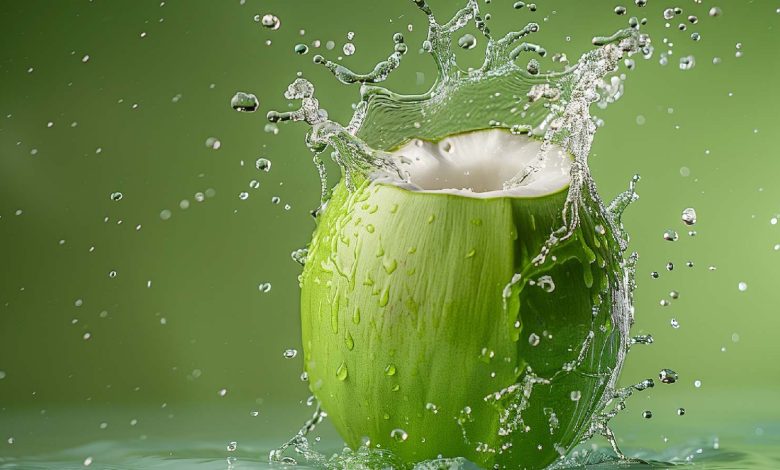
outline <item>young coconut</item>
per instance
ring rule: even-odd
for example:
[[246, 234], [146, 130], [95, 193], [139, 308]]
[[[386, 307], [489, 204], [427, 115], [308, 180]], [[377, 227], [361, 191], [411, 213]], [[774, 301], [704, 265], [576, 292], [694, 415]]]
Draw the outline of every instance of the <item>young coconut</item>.
[[[336, 185], [326, 208], [320, 213], [301, 280], [302, 328], [305, 367], [312, 391], [346, 442], [355, 450], [368, 439], [371, 446], [390, 450], [406, 462], [460, 455], [484, 467], [543, 468], [570, 449], [588, 432], [594, 415], [601, 410], [622, 364], [625, 340], [617, 306], [623, 301], [625, 281], [617, 242], [605, 217], [587, 191], [576, 201], [579, 219], [572, 234], [551, 245], [544, 262], [534, 261], [552, 234], [565, 225], [562, 215], [570, 181], [571, 157], [553, 144], [547, 150], [545, 164], [537, 165], [541, 141], [496, 128], [449, 136], [435, 142], [413, 140], [392, 152], [408, 175], [407, 182], [381, 171], [356, 181], [351, 191], [343, 181]], [[504, 190], [504, 183], [533, 163], [538, 168], [518, 185]]]

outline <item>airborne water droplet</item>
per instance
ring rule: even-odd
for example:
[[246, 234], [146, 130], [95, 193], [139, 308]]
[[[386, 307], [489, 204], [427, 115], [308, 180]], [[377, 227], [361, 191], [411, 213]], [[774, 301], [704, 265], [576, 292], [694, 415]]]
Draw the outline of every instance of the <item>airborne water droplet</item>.
[[281, 23], [278, 17], [274, 15], [269, 13], [262, 16], [258, 15], [254, 17], [255, 21], [260, 22], [263, 27], [273, 30], [279, 29]]
[[259, 102], [257, 98], [254, 94], [250, 94], [242, 92], [237, 92], [231, 100], [231, 107], [235, 110], [241, 112], [255, 112], [259, 106]]
[[663, 234], [663, 239], [669, 241], [677, 241], [679, 237], [676, 231], [669, 229], [671, 230], [666, 230]]
[[688, 207], [683, 210], [681, 215], [681, 219], [683, 223], [689, 226], [696, 224], [697, 220], [697, 216], [696, 212], [694, 208]]
[[472, 49], [477, 45], [477, 39], [472, 35], [467, 33], [458, 39], [458, 46], [462, 48], [467, 50]]
[[[679, 65], [680, 70], [682, 70], [686, 71], [692, 69], [695, 65], [695, 60], [694, 56], [685, 56], [680, 58]], [[697, 40], [699, 39], [695, 39], [693, 40]]]
[[662, 383], [669, 384], [675, 383], [678, 379], [678, 374], [674, 370], [668, 369], [661, 369], [659, 373], [659, 377]]
[[288, 349], [283, 352], [283, 357], [287, 359], [291, 359], [296, 357], [298, 353], [299, 352], [295, 349]]
[[257, 169], [262, 171], [269, 172], [271, 168], [271, 161], [265, 158], [258, 158], [255, 163]]

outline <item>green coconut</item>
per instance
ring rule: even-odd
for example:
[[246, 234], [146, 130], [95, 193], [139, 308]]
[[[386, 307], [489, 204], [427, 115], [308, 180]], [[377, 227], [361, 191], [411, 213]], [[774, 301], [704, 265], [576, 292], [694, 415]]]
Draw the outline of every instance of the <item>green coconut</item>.
[[[577, 444], [588, 429], [621, 365], [623, 336], [612, 309], [624, 293], [618, 246], [603, 215], [586, 199], [577, 202], [579, 221], [574, 231], [552, 246], [543, 263], [534, 262], [551, 234], [565, 225], [562, 216], [569, 186], [571, 158], [554, 145], [542, 165], [536, 159], [541, 144], [532, 138], [494, 129], [451, 136], [436, 142], [413, 140], [392, 153], [408, 176], [406, 182], [380, 171], [360, 181], [351, 190], [341, 181], [318, 219], [301, 280], [301, 307], [304, 362], [311, 390], [346, 443], [355, 450], [362, 445], [389, 450], [405, 462], [462, 456], [484, 467], [515, 468], [543, 468]], [[502, 184], [531, 164], [537, 168], [517, 186], [505, 190]]]

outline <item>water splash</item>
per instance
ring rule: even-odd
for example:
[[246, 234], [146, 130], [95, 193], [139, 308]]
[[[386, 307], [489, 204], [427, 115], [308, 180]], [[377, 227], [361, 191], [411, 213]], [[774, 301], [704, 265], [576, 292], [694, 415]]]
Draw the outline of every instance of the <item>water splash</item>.
[[[605, 206], [589, 173], [588, 158], [598, 123], [590, 111], [593, 103], [602, 108], [619, 99], [623, 92], [622, 77], [612, 76], [623, 59], [639, 52], [645, 59], [653, 55], [649, 37], [639, 32], [639, 22], [631, 17], [628, 28], [592, 40], [595, 47], [562, 72], [541, 73], [538, 61], [532, 57], [523, 66], [517, 63], [524, 54], [548, 55], [542, 46], [525, 40], [540, 29], [536, 22], [496, 39], [483, 19], [476, 0], [470, 0], [448, 22], [439, 24], [425, 0], [412, 0], [428, 20], [428, 34], [421, 49], [430, 54], [439, 72], [432, 89], [420, 95], [400, 95], [378, 85], [399, 67], [407, 48], [401, 33], [393, 35], [393, 52], [367, 73], [357, 73], [318, 54], [313, 62], [326, 68], [343, 84], [360, 84], [360, 100], [347, 126], [330, 120], [316, 98], [313, 84], [300, 77], [288, 87], [284, 97], [301, 102], [299, 110], [268, 113], [269, 122], [302, 121], [312, 126], [305, 139], [321, 178], [321, 203], [324, 207], [330, 196], [330, 186], [322, 155], [329, 149], [331, 158], [339, 165], [347, 188], [354, 190], [362, 182], [380, 173], [408, 182], [403, 160], [389, 152], [412, 139], [437, 141], [450, 134], [489, 128], [500, 128], [542, 139], [542, 145], [534, 161], [504, 183], [504, 189], [516, 189], [545, 167], [552, 146], [561, 147], [573, 156], [569, 187], [561, 215], [562, 225], [551, 233], [530, 264], [512, 276], [504, 289], [504, 309], [529, 285], [555, 286], [553, 276], [539, 276], [550, 264], [549, 255], [565, 241], [576, 238], [599, 245], [596, 237], [615, 247], [610, 254], [592, 254], [603, 265], [620, 266], [601, 291], [594, 290], [602, 307], [594, 308], [590, 328], [577, 357], [552, 373], [540, 376], [529, 365], [518, 372], [518, 382], [485, 397], [485, 402], [495, 407], [499, 415], [501, 437], [528, 431], [523, 420], [536, 387], [550, 387], [563, 376], [577, 374], [591, 377], [598, 391], [587, 394], [595, 415], [578, 441], [599, 434], [607, 437], [617, 456], [623, 457], [608, 424], [635, 391], [653, 387], [652, 379], [626, 388], [617, 388], [617, 379], [631, 344], [651, 344], [652, 336], [631, 338], [629, 331], [634, 320], [633, 299], [637, 253], [623, 257], [630, 241], [620, 219], [625, 208], [638, 197], [634, 188], [640, 177], [633, 177], [627, 190]], [[477, 38], [453, 40], [453, 34], [472, 23], [487, 42], [484, 62], [480, 68], [465, 71], [457, 65], [452, 45], [471, 49]], [[325, 463], [323, 455], [313, 453], [305, 436], [325, 416], [320, 409], [292, 440], [271, 453], [271, 461], [285, 461], [284, 452], [290, 448], [310, 462]], [[464, 441], [475, 443], [479, 452], [503, 453], [512, 445], [507, 438], [488, 443], [471, 440], [467, 427], [471, 414], [461, 412]], [[614, 346], [617, 360], [613, 366], [602, 365], [591, 347], [596, 336]], [[558, 431], [561, 410], [546, 408], [542, 410], [553, 434], [577, 433], [575, 425]], [[465, 103], [470, 108], [453, 119], [455, 103]], [[562, 457], [573, 447], [555, 444], [555, 451]], [[582, 390], [572, 391], [573, 402], [585, 401]], [[594, 224], [592, 214], [600, 214], [607, 225]], [[593, 283], [592, 273], [585, 271], [586, 282]], [[360, 449], [343, 458], [353, 458], [364, 450]]]

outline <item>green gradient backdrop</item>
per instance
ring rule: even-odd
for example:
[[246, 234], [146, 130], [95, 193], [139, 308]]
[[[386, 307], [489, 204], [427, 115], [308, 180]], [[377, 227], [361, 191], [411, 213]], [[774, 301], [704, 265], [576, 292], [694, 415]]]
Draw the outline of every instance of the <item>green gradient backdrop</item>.
[[[344, 63], [363, 71], [391, 52], [391, 34], [402, 30], [412, 48], [387, 84], [400, 92], [424, 91], [435, 79], [431, 60], [416, 51], [424, 35], [424, 19], [409, 1], [195, 1], [0, 1], [0, 372], [0, 433], [21, 430], [9, 416], [26, 409], [73, 407], [86, 411], [109, 405], [149, 407], [196, 405], [205, 413], [227, 406], [272, 410], [295, 404], [308, 395], [299, 379], [302, 358], [282, 359], [282, 350], [299, 347], [297, 266], [289, 254], [306, 243], [314, 224], [308, 213], [318, 202], [318, 179], [303, 141], [305, 126], [282, 125], [277, 135], [265, 132], [265, 111], [288, 108], [281, 94], [299, 70], [316, 85], [319, 99], [335, 120], [347, 120], [358, 88], [340, 85], [307, 56], [293, 54], [294, 43], [335, 40], [335, 51], [318, 50], [333, 59], [353, 30], [357, 52]], [[640, 198], [624, 218], [639, 254], [636, 334], [653, 333], [657, 343], [632, 351], [623, 377], [626, 383], [654, 376], [661, 367], [673, 367], [682, 377], [678, 385], [657, 387], [617, 423], [626, 435], [639, 426], [661, 435], [675, 418], [642, 421], [638, 410], [650, 405], [669, 417], [680, 404], [694, 411], [689, 419], [754, 406], [780, 386], [778, 290], [780, 227], [769, 222], [780, 210], [780, 161], [777, 157], [780, 59], [775, 47], [780, 18], [775, 1], [721, 1], [722, 17], [706, 17], [711, 3], [678, 2], [701, 19], [686, 32], [664, 28], [660, 12], [672, 2], [651, 1], [646, 9], [632, 11], [649, 17], [656, 55], [629, 74], [624, 98], [598, 116], [606, 119], [593, 148], [592, 169], [606, 199], [623, 190], [632, 174], [641, 173]], [[537, 41], [574, 59], [589, 46], [592, 35], [610, 33], [627, 20], [612, 13], [615, 1], [572, 2], [539, 0], [539, 12], [514, 11], [509, 0], [494, 0], [485, 10], [493, 12], [492, 28], [501, 32], [533, 20], [543, 25]], [[228, 102], [237, 89], [257, 94], [262, 104], [255, 115], [233, 112]], [[697, 238], [688, 237], [678, 215], [688, 205], [698, 209]], [[278, 14], [283, 24], [277, 32], [262, 29], [252, 16], [268, 12]], [[308, 412], [297, 409], [283, 424], [267, 418], [265, 425], [285, 434]], [[657, 64], [664, 36], [676, 44], [668, 67]], [[431, 1], [441, 17], [451, 14], [460, 1]], [[697, 67], [684, 73], [677, 66], [680, 55], [695, 54]], [[258, 173], [253, 162], [261, 155], [274, 161], [271, 173]], [[665, 243], [660, 235], [669, 227], [681, 233], [678, 243]], [[669, 308], [658, 305], [672, 288], [681, 293]], [[462, 54], [467, 65], [480, 63], [479, 49]], [[194, 193], [213, 188], [215, 196], [196, 203]], [[212, 135], [222, 142], [217, 151], [203, 145]], [[778, 415], [776, 403], [766, 403], [768, 417]], [[260, 294], [257, 285], [271, 281], [272, 291]], [[744, 58], [735, 58], [735, 43], [743, 43]], [[109, 200], [113, 190], [125, 194], [119, 203]], [[697, 44], [688, 37], [693, 30], [703, 35]], [[169, 221], [159, 217], [164, 208], [173, 211]], [[252, 178], [261, 181], [259, 190], [247, 187]], [[668, 325], [673, 316], [683, 325], [675, 330]], [[247, 201], [238, 200], [241, 190], [251, 193]], [[191, 201], [188, 210], [178, 208], [182, 199]], [[667, 260], [675, 263], [674, 272], [665, 271]]]

